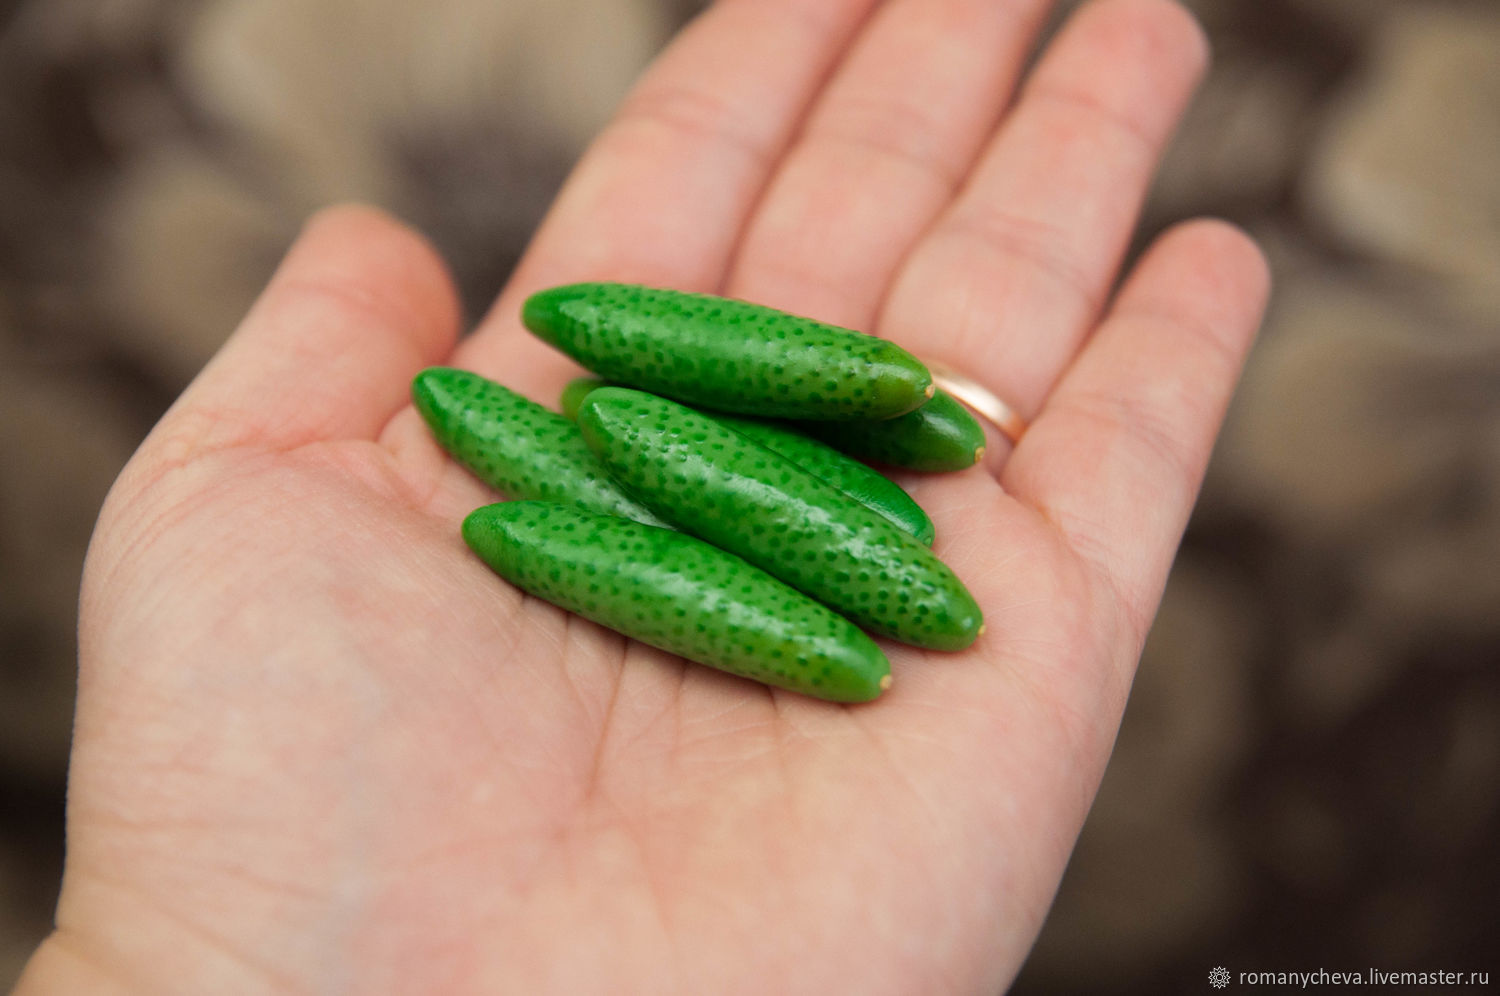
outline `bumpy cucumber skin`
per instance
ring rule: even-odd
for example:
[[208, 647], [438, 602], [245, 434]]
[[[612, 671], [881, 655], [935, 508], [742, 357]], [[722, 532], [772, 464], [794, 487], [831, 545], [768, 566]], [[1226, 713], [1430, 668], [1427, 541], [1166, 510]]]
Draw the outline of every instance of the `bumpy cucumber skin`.
[[533, 295], [523, 304], [522, 319], [527, 328], [598, 375], [688, 403], [717, 410], [770, 417], [818, 419], [885, 419], [913, 410], [932, 396], [932, 377], [919, 360], [893, 344], [871, 336], [737, 300], [625, 284], [585, 283], [552, 288]]
[[921, 472], [946, 472], [963, 470], [973, 466], [982, 458], [985, 442], [984, 429], [961, 403], [939, 388], [927, 403], [905, 415], [890, 420], [847, 422], [801, 422], [797, 427], [840, 450], [864, 460]]
[[619, 482], [654, 511], [686, 531], [739, 556], [846, 616], [865, 630], [916, 646], [944, 650], [962, 650], [978, 637], [983, 621], [979, 606], [955, 574], [913, 536], [784, 459], [703, 414], [653, 395], [621, 388], [600, 388], [587, 395], [577, 419], [585, 440]]
[[442, 447], [480, 480], [511, 498], [549, 500], [660, 526], [666, 524], [617, 485], [585, 444], [573, 422], [480, 375], [455, 368], [433, 367], [421, 371], [411, 383], [415, 406]]
[[[725, 413], [713, 413], [714, 418], [755, 442], [790, 460], [809, 473], [880, 514], [914, 536], [927, 547], [935, 540], [935, 528], [929, 516], [904, 490], [883, 475], [847, 455], [784, 424]], [[582, 377], [568, 383], [560, 396], [559, 406], [565, 417], [574, 418], [588, 393], [600, 387], [613, 385], [598, 378]]]
[[874, 700], [890, 683], [890, 664], [880, 649], [851, 623], [737, 557], [681, 533], [541, 502], [508, 502], [479, 508], [465, 519], [461, 532], [468, 545], [503, 578], [533, 595], [648, 644], [711, 667], [825, 700], [853, 703]]
[[931, 546], [935, 538], [935, 528], [929, 516], [903, 489], [880, 473], [836, 449], [784, 425], [739, 416], [723, 415], [716, 418], [752, 441], [789, 460], [810, 474], [886, 518], [926, 546]]

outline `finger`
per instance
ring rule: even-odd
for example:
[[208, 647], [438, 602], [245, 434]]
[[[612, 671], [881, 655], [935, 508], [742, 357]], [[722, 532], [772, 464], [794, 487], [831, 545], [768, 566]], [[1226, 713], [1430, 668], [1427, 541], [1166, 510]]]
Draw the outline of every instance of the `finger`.
[[693, 22], [648, 71], [568, 180], [514, 276], [480, 330], [460, 351], [459, 362], [544, 401], [573, 369], [569, 363], [541, 343], [521, 333], [518, 317], [520, 300], [540, 287], [580, 280], [609, 279], [707, 291], [720, 288], [733, 247], [762, 188], [806, 108], [873, 0], [835, 0], [815, 5], [796, 0], [721, 0]]
[[189, 452], [241, 444], [285, 449], [321, 440], [374, 437], [406, 400], [410, 379], [422, 366], [437, 362], [450, 351], [458, 330], [460, 307], [447, 270], [435, 251], [417, 234], [374, 208], [343, 206], [322, 211], [309, 222], [242, 324], [184, 393], [168, 417], [179, 426], [192, 426], [187, 436], [176, 435], [177, 445]]
[[1262, 315], [1269, 287], [1269, 269], [1255, 244], [1239, 230], [1222, 222], [1200, 221], [1182, 225], [1163, 236], [1144, 257], [1094, 337], [1067, 372], [1005, 467], [1002, 482], [1011, 494], [1041, 511], [1121, 594], [1142, 638], [1155, 610], [1165, 578], [1198, 491], [1223, 414]]
[[879, 322], [881, 334], [978, 378], [1026, 416], [1035, 411], [1097, 317], [1110, 289], [1162, 150], [1206, 64], [1207, 42], [1191, 16], [1171, 0], [1097, 0], [1081, 8], [1065, 25], [1025, 85], [1014, 108], [955, 203], [913, 253]]
[[951, 198], [1007, 102], [1048, 4], [1045, 0], [1000, 3], [984, 0], [933, 3], [928, 0], [904, 0], [881, 7], [839, 68], [763, 198], [734, 263], [728, 293], [847, 326], [868, 329], [898, 263], [922, 231]]

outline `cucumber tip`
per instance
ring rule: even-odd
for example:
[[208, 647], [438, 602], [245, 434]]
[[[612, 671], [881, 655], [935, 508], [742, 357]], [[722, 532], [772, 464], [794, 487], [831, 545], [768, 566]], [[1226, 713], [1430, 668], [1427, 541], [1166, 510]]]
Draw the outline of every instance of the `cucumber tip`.
[[893, 680], [891, 674], [885, 674], [880, 680], [878, 684], [879, 689], [883, 692], [887, 690], [892, 686]]
[[979, 445], [974, 452], [974, 463], [976, 464], [980, 463], [983, 459], [986, 449], [985, 445]]
[[935, 396], [936, 386], [935, 382], [930, 381], [924, 392], [924, 396], [929, 399], [933, 398]]

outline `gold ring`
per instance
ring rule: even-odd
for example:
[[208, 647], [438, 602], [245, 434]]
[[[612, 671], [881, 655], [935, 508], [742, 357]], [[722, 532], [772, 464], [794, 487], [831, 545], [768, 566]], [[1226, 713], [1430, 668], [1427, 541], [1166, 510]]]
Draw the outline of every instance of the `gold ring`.
[[1027, 428], [1025, 420], [1009, 405], [983, 385], [939, 361], [926, 360], [926, 365], [933, 376], [937, 386], [964, 403], [990, 422], [1014, 445], [1018, 444]]

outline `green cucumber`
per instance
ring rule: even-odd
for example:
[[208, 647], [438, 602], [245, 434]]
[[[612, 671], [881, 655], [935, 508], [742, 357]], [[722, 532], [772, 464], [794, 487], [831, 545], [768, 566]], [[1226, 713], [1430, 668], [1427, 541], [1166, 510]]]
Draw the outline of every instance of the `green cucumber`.
[[[784, 424], [715, 412], [714, 418], [755, 442], [788, 459], [816, 477], [884, 516], [928, 546], [935, 540], [935, 529], [929, 516], [904, 490], [883, 475], [855, 459]], [[566, 384], [558, 404], [565, 417], [576, 418], [578, 410], [588, 393], [602, 386], [614, 386], [598, 378], [580, 377]]]
[[523, 303], [522, 319], [527, 328], [598, 375], [688, 403], [723, 411], [771, 417], [815, 419], [884, 419], [910, 412], [933, 395], [932, 376], [916, 357], [882, 339], [738, 300], [616, 283], [584, 283], [557, 287], [534, 294]]
[[562, 415], [571, 420], [575, 420], [580, 406], [588, 393], [597, 388], [611, 385], [608, 381], [595, 377], [584, 376], [573, 379], [565, 385], [559, 397], [558, 407]]
[[732, 415], [715, 415], [718, 420], [752, 441], [789, 460], [805, 471], [886, 518], [926, 546], [931, 546], [935, 538], [935, 528], [929, 516], [903, 489], [880, 473], [834, 448], [782, 424]]
[[648, 644], [708, 666], [815, 697], [840, 702], [869, 702], [890, 685], [890, 663], [873, 641], [846, 620], [737, 557], [681, 533], [541, 502], [510, 502], [478, 508], [465, 519], [461, 531], [467, 544], [503, 578], [537, 597]]
[[412, 382], [413, 403], [442, 447], [480, 480], [510, 498], [559, 501], [592, 511], [626, 517], [657, 526], [665, 524], [617, 485], [585, 445], [575, 423], [476, 373], [453, 368], [433, 367], [421, 371]]
[[889, 420], [848, 422], [801, 422], [797, 427], [836, 448], [864, 460], [910, 470], [926, 472], [960, 471], [973, 466], [982, 459], [985, 445], [984, 429], [963, 405], [944, 391], [938, 390], [931, 400], [910, 413]]
[[871, 632], [920, 647], [955, 651], [971, 644], [983, 628], [980, 608], [955, 574], [912, 535], [788, 461], [709, 417], [666, 399], [623, 388], [599, 388], [587, 395], [577, 419], [585, 441], [627, 491], [683, 530], [739, 556], [830, 607]]

